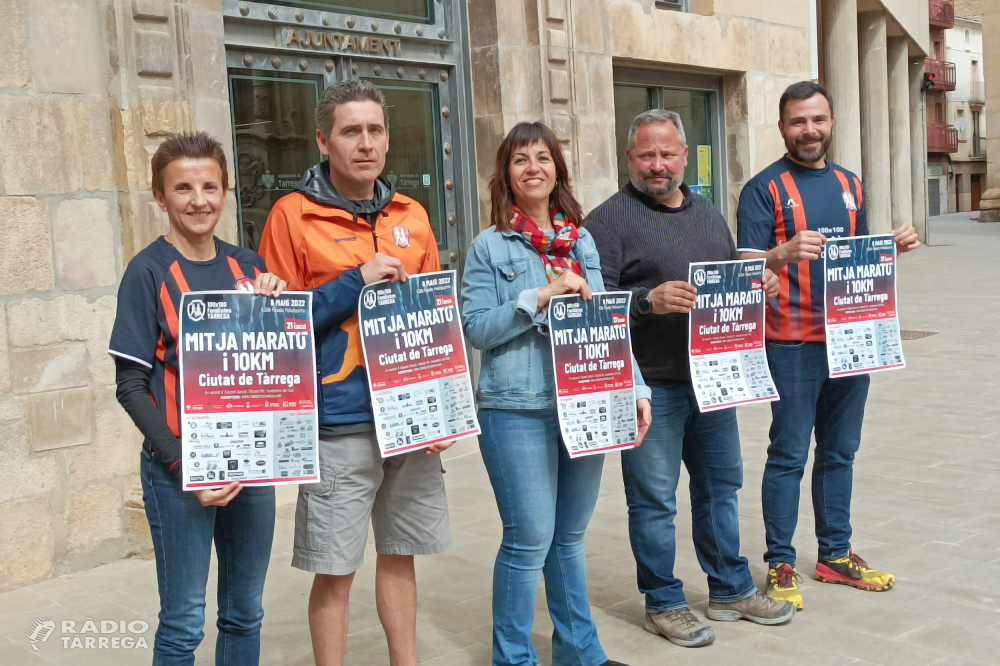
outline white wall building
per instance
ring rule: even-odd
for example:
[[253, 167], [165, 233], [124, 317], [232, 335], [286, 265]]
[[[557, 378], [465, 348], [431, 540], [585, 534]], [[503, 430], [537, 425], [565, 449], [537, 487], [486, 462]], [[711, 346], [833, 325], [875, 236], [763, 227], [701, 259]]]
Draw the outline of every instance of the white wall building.
[[958, 151], [951, 154], [951, 172], [949, 180], [948, 212], [979, 211], [979, 200], [985, 188], [986, 173], [985, 90], [983, 66], [983, 45], [981, 19], [956, 16], [954, 27], [945, 31], [946, 59], [955, 64], [956, 80], [955, 90], [947, 93], [947, 105], [948, 121], [958, 130]]

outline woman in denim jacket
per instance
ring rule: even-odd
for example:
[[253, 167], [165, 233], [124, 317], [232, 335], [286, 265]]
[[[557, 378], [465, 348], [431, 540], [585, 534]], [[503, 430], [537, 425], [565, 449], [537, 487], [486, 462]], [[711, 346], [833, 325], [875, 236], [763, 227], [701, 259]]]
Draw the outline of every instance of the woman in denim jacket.
[[[539, 578], [544, 573], [549, 612], [554, 625], [552, 656], [554, 666], [614, 666], [602, 650], [590, 612], [586, 584], [584, 535], [598, 498], [604, 455], [594, 455], [571, 460], [560, 438], [546, 310], [552, 296], [576, 292], [589, 301], [592, 292], [604, 291], [597, 249], [589, 233], [580, 226], [583, 212], [571, 193], [567, 168], [553, 132], [542, 123], [521, 123], [514, 127], [499, 148], [491, 189], [493, 226], [480, 234], [471, 246], [465, 268], [462, 297], [465, 333], [473, 346], [484, 351], [477, 398], [482, 432], [479, 443], [504, 525], [503, 540], [495, 563], [493, 590], [493, 663], [498, 666], [534, 665], [538, 662], [530, 639]], [[633, 361], [639, 427], [637, 447], [650, 423], [650, 393]]]

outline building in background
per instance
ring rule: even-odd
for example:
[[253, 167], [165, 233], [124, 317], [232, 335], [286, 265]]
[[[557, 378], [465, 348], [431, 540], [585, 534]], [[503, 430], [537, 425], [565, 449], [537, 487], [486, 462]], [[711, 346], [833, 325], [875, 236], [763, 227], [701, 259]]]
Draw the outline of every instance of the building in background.
[[927, 175], [928, 209], [931, 216], [956, 212], [977, 211], [986, 182], [985, 77], [982, 24], [979, 0], [961, 0], [956, 3], [946, 0], [930, 0], [929, 24], [930, 28], [930, 54], [926, 61], [925, 70], [934, 75], [934, 88], [926, 93], [928, 166]]
[[978, 11], [978, 1], [956, 5], [955, 27], [945, 31], [945, 43], [948, 60], [954, 65], [956, 82], [954, 91], [946, 93], [949, 118], [957, 133], [957, 150], [951, 154], [952, 164], [948, 198], [949, 203], [948, 212], [978, 211], [986, 179], [986, 145], [985, 122], [986, 116], [981, 15], [965, 16], [961, 12]]
[[925, 71], [933, 76], [934, 87], [926, 92], [927, 149], [928, 155], [927, 190], [929, 215], [934, 216], [951, 212], [954, 199], [950, 194], [952, 189], [950, 185], [953, 180], [952, 157], [958, 150], [958, 130], [954, 124], [954, 114], [949, 113], [948, 94], [956, 90], [957, 72], [954, 62], [949, 60], [946, 35], [955, 26], [955, 8], [952, 0], [929, 0], [929, 52], [925, 65]]
[[544, 120], [556, 130], [578, 193], [588, 211], [615, 191], [624, 179], [624, 137], [633, 115], [650, 108], [673, 108], [684, 118], [692, 154], [685, 181], [712, 201], [732, 224], [742, 184], [785, 152], [777, 127], [779, 95], [792, 82], [813, 78], [825, 82], [834, 96], [837, 125], [830, 157], [864, 177], [870, 227], [877, 232], [911, 220], [923, 234], [926, 194], [925, 107], [920, 87], [928, 54], [929, 3], [917, 0], [282, 0], [268, 3], [236, 0], [5, 0], [0, 15], [0, 368], [0, 535], [0, 591], [128, 555], [148, 555], [148, 538], [137, 474], [140, 437], [114, 399], [114, 368], [106, 353], [120, 276], [131, 257], [167, 229], [150, 191], [149, 158], [162, 140], [185, 130], [206, 130], [222, 141], [233, 166], [227, 208], [218, 232], [225, 239], [255, 248], [267, 211], [319, 157], [313, 137], [312, 113], [321, 90], [342, 79], [369, 78], [384, 89], [389, 101], [390, 148], [385, 175], [427, 208], [437, 236], [442, 265], [461, 270], [466, 249], [484, 223], [495, 152], [506, 131], [521, 120]]

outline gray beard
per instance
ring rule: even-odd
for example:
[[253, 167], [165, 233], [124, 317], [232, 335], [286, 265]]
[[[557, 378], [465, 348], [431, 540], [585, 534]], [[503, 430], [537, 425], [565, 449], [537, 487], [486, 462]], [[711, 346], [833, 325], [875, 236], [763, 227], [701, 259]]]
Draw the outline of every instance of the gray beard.
[[683, 181], [683, 173], [674, 176], [666, 186], [659, 188], [655, 188], [649, 185], [644, 179], [635, 174], [630, 174], [630, 181], [635, 188], [640, 192], [654, 198], [659, 198], [663, 197], [668, 198], [675, 194]]

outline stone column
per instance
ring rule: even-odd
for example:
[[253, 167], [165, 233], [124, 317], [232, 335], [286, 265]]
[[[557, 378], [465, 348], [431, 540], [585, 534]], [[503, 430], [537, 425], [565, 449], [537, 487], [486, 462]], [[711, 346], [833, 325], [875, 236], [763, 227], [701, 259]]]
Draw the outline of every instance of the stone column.
[[890, 153], [889, 158], [891, 188], [891, 223], [893, 228], [912, 221], [911, 149], [908, 50], [907, 37], [893, 37], [888, 40], [887, 62], [888, 76], [888, 109]]
[[825, 76], [824, 81], [833, 98], [836, 123], [829, 152], [831, 159], [845, 168], [860, 174], [862, 170], [861, 127], [859, 92], [858, 27], [857, 0], [823, 0], [822, 7], [823, 53]]
[[1000, 2], [996, 0], [981, 0], [984, 73], [986, 94], [987, 180], [987, 189], [981, 196], [979, 222], [1000, 222]]
[[861, 111], [862, 170], [868, 226], [871, 233], [884, 233], [891, 230], [891, 214], [892, 206], [890, 168], [886, 158], [890, 153], [889, 128], [886, 20], [883, 12], [865, 12], [858, 16], [859, 70]]
[[909, 64], [910, 156], [912, 224], [916, 229], [921, 242], [927, 243], [926, 176], [926, 166], [927, 162], [924, 95], [921, 88], [925, 68], [924, 58], [920, 57]]

